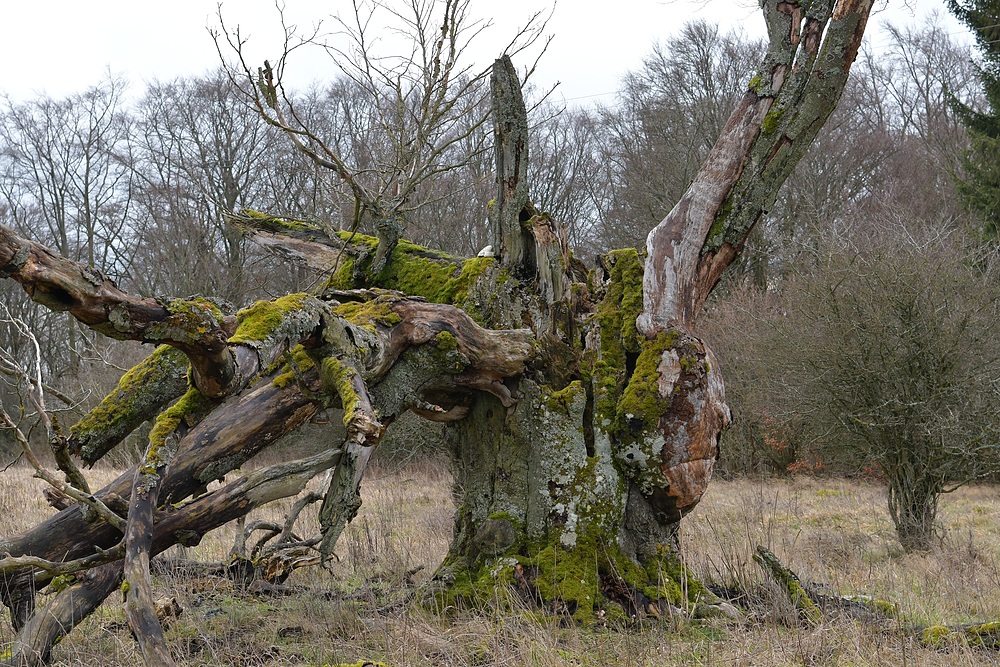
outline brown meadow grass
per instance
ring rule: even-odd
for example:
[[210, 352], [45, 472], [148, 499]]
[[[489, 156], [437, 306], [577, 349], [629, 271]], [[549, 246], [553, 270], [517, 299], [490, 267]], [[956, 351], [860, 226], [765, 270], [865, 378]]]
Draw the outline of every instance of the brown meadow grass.
[[[425, 460], [402, 468], [376, 467], [365, 481], [362, 510], [340, 541], [337, 560], [326, 569], [314, 567], [296, 571], [286, 583], [302, 590], [284, 597], [261, 597], [235, 591], [228, 581], [212, 577], [157, 576], [157, 594], [175, 596], [185, 610], [166, 632], [179, 665], [333, 665], [374, 659], [392, 665], [535, 665], [539, 666], [754, 665], [1000, 665], [997, 652], [960, 646], [931, 651], [897, 631], [836, 616], [809, 630], [789, 623], [789, 609], [750, 557], [756, 543], [769, 547], [791, 568], [829, 594], [865, 594], [897, 603], [908, 624], [951, 624], [981, 620], [1000, 620], [1000, 498], [994, 486], [973, 486], [944, 497], [940, 516], [946, 531], [938, 547], [928, 554], [902, 554], [885, 509], [885, 492], [879, 485], [857, 480], [801, 478], [715, 481], [700, 506], [683, 522], [683, 550], [687, 563], [702, 579], [752, 593], [745, 602], [753, 612], [745, 622], [701, 621], [677, 618], [616, 629], [573, 627], [525, 608], [499, 606], [492, 611], [435, 613], [411, 600], [446, 554], [454, 517], [450, 478], [443, 464]], [[58, 665], [141, 665], [136, 645], [124, 624], [120, 601], [116, 595], [53, 650]], [[52, 512], [41, 498], [42, 483], [17, 466], [0, 474], [0, 515], [5, 535], [24, 530]], [[204, 561], [227, 559], [236, 530], [230, 526], [211, 534], [184, 556]], [[252, 516], [279, 521], [294, 501], [287, 500]], [[0, 650], [10, 642], [13, 633], [6, 615], [0, 622]], [[93, 472], [95, 486], [109, 480], [116, 472], [108, 469]], [[315, 510], [306, 513], [302, 534], [315, 529]]]

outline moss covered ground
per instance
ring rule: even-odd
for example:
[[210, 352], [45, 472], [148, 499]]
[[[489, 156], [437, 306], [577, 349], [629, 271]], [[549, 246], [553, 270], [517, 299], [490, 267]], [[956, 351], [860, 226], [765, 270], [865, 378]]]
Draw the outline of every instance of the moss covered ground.
[[[420, 605], [403, 604], [431, 574], [445, 554], [451, 535], [453, 510], [449, 475], [439, 463], [424, 461], [402, 468], [375, 467], [366, 479], [360, 516], [349, 526], [329, 572], [314, 567], [296, 571], [286, 583], [303, 588], [292, 596], [262, 597], [240, 592], [227, 581], [212, 577], [157, 576], [156, 595], [175, 595], [185, 611], [167, 630], [167, 639], [180, 665], [288, 665], [316, 667], [372, 661], [393, 665], [687, 666], [692, 665], [842, 666], [895, 667], [902, 664], [931, 667], [1000, 665], [998, 652], [964, 636], [947, 637], [938, 627], [999, 619], [1000, 495], [995, 487], [977, 485], [944, 497], [941, 516], [948, 533], [943, 543], [929, 554], [903, 554], [896, 541], [881, 486], [863, 481], [807, 478], [717, 481], [697, 510], [685, 520], [682, 541], [688, 567], [701, 580], [742, 585], [752, 592], [749, 621], [696, 620], [687, 615], [619, 624], [603, 616], [590, 626], [568, 623], [557, 615], [539, 614], [524, 604], [469, 612], [435, 613]], [[785, 598], [774, 594], [765, 575], [750, 557], [755, 544], [765, 544], [805, 580], [821, 583], [827, 593], [860, 594], [896, 602], [902, 615], [942, 641], [939, 649], [862, 622], [835, 617], [814, 628], [788, 623], [790, 611]], [[139, 665], [138, 651], [124, 624], [120, 604], [109, 604], [54, 649], [56, 665]], [[17, 530], [49, 512], [29, 469], [16, 467], [4, 472], [0, 489], [0, 513], [10, 518], [10, 530]], [[186, 556], [205, 560], [222, 560], [232, 545], [231, 528], [210, 535]], [[250, 518], [279, 519], [292, 500]], [[0, 652], [13, 635], [6, 617], [0, 621]], [[97, 486], [118, 472], [101, 467], [91, 472]]]
[[[303, 589], [291, 596], [263, 597], [238, 592], [230, 582], [212, 577], [158, 576], [156, 594], [176, 596], [185, 610], [167, 631], [168, 641], [180, 666], [245, 664], [318, 667], [378, 660], [388, 665], [540, 665], [553, 667], [733, 665], [897, 667], [905, 656], [907, 665], [935, 667], [1000, 665], [999, 653], [962, 637], [950, 637], [937, 649], [863, 622], [833, 618], [814, 628], [789, 624], [785, 599], [770, 592], [766, 577], [750, 557], [755, 544], [765, 544], [804, 579], [820, 583], [827, 592], [863, 594], [896, 602], [903, 617], [928, 628], [999, 619], [1000, 494], [991, 485], [966, 488], [944, 497], [941, 516], [948, 533], [942, 545], [927, 554], [903, 554], [896, 542], [880, 485], [863, 481], [806, 478], [716, 481], [697, 510], [685, 520], [682, 538], [687, 565], [700, 580], [742, 584], [754, 593], [749, 622], [698, 621], [686, 616], [645, 620], [632, 624], [596, 623], [588, 628], [521, 606], [440, 615], [405, 602], [430, 575], [445, 554], [451, 535], [453, 512], [450, 478], [441, 464], [425, 460], [404, 468], [375, 467], [366, 479], [360, 516], [348, 528], [330, 572], [314, 568], [296, 571], [287, 583]], [[56, 665], [140, 665], [119, 604], [109, 604], [54, 649]], [[30, 525], [49, 512], [29, 469], [18, 466], [4, 472], [0, 489], [0, 514], [9, 518], [11, 532]], [[205, 560], [222, 560], [232, 545], [232, 530], [227, 528], [210, 535], [186, 556]], [[276, 520], [291, 506], [291, 500], [251, 517]], [[91, 472], [96, 486], [112, 478], [118, 471], [99, 467]], [[0, 652], [12, 638], [11, 627], [0, 618]]]

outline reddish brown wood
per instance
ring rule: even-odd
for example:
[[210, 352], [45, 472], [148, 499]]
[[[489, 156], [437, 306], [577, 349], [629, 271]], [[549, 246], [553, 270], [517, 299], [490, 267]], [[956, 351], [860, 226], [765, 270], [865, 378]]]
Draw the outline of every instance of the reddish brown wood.
[[32, 300], [55, 311], [67, 311], [80, 322], [109, 337], [168, 344], [184, 351], [190, 359], [196, 384], [206, 396], [222, 396], [228, 391], [237, 371], [236, 364], [226, 341], [235, 329], [235, 318], [223, 316], [219, 310], [205, 300], [158, 299], [137, 297], [123, 292], [106, 276], [96, 269], [64, 258], [42, 245], [18, 236], [8, 227], [0, 225], [0, 277], [10, 278], [19, 283]]

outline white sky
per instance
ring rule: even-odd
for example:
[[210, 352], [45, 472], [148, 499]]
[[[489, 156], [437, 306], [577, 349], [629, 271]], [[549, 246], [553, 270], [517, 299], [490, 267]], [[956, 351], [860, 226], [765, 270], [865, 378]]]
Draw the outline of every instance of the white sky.
[[[140, 92], [144, 81], [202, 74], [218, 66], [218, 55], [205, 27], [216, 24], [216, 0], [176, 0], [153, 2], [143, 0], [3, 0], [4, 35], [0, 40], [0, 90], [19, 100], [43, 93], [57, 97], [79, 91], [100, 81], [108, 71], [131, 80], [135, 92]], [[713, 0], [689, 2], [682, 0], [560, 0], [546, 32], [555, 37], [535, 76], [539, 86], [561, 82], [557, 95], [578, 104], [612, 100], [622, 74], [638, 67], [654, 42], [675, 33], [686, 20], [699, 18], [728, 27], [742, 26], [750, 34], [763, 34], [763, 21], [753, 0]], [[282, 51], [274, 0], [228, 0], [223, 5], [224, 19], [250, 35], [253, 60], [274, 59]], [[507, 0], [501, 4], [496, 0], [472, 0], [472, 13], [493, 20], [494, 26], [479, 38], [474, 57], [483, 68], [502, 50], [519, 23], [550, 3], [537, 0]], [[964, 28], [948, 15], [942, 0], [891, 1], [890, 8], [876, 14], [865, 38], [876, 47], [887, 40], [880, 26], [888, 20], [900, 25], [921, 23], [935, 10], [943, 16], [950, 33], [965, 35]], [[289, 21], [307, 27], [322, 19], [325, 28], [333, 29], [330, 13], [350, 9], [347, 0], [285, 0]], [[287, 81], [295, 86], [330, 78], [335, 74], [326, 56], [317, 54], [297, 62]]]

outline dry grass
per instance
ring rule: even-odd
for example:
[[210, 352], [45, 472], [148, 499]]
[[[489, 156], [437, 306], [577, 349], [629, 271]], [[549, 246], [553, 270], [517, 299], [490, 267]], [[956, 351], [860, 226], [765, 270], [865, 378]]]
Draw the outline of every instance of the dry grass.
[[[440, 465], [425, 463], [400, 470], [374, 470], [365, 485], [363, 509], [340, 542], [339, 559], [327, 571], [316, 567], [296, 572], [288, 582], [306, 590], [294, 596], [261, 598], [240, 594], [222, 579], [166, 577], [156, 580], [160, 593], [176, 596], [185, 610], [167, 632], [180, 665], [326, 665], [372, 659], [395, 665], [635, 665], [1000, 665], [997, 653], [961, 647], [935, 652], [895, 633], [851, 620], [833, 618], [814, 630], [785, 625], [787, 614], [750, 557], [754, 544], [767, 545], [788, 565], [832, 594], [865, 594], [896, 601], [909, 621], [918, 624], [1000, 619], [1000, 501], [994, 487], [971, 487], [945, 497], [940, 515], [948, 531], [939, 548], [927, 555], [903, 555], [886, 514], [883, 489], [858, 481], [807, 479], [715, 482], [698, 510], [684, 522], [683, 542], [689, 565], [703, 578], [754, 592], [758, 612], [746, 623], [674, 621], [637, 626], [626, 631], [579, 629], [518, 609], [483, 615], [449, 614], [447, 619], [404, 601], [413, 589], [405, 573], [423, 566], [411, 579], [418, 584], [428, 578], [445, 554], [451, 534], [453, 509], [449, 476]], [[61, 665], [137, 665], [141, 662], [115, 599], [54, 649]], [[20, 531], [50, 512], [40, 498], [41, 485], [24, 470], [12, 469], [0, 475], [0, 510], [6, 534]], [[209, 536], [187, 556], [204, 560], [223, 560], [233, 543], [232, 528]], [[0, 646], [10, 641], [12, 632], [7, 619], [0, 620]], [[265, 511], [263, 518], [279, 519], [291, 503]]]

